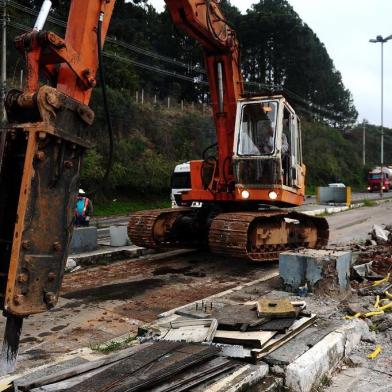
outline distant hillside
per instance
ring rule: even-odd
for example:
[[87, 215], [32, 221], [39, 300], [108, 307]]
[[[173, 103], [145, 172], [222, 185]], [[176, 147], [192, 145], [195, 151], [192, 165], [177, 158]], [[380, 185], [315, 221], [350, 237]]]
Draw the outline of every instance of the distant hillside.
[[[118, 0], [108, 34], [112, 38], [105, 46], [105, 65], [110, 96], [110, 109], [115, 131], [115, 162], [112, 175], [107, 186], [111, 196], [167, 192], [171, 171], [176, 163], [200, 158], [204, 149], [214, 141], [214, 128], [209, 114], [191, 108], [190, 104], [209, 103], [208, 87], [195, 81], [207, 79], [203, 72], [202, 53], [198, 45], [175, 28], [167, 12], [158, 14], [148, 1], [127, 2]], [[236, 28], [242, 47], [242, 62], [247, 91], [259, 92], [257, 84], [280, 85], [284, 88], [292, 104], [301, 115], [303, 124], [304, 160], [308, 167], [307, 183], [311, 187], [339, 180], [358, 187], [364, 186], [366, 169], [362, 168], [362, 130], [347, 131], [357, 116], [350, 92], [344, 86], [340, 73], [336, 69], [323, 44], [309, 27], [299, 17], [286, 0], [261, 0], [244, 16], [226, 0], [221, 4], [228, 19]], [[97, 115], [94, 129], [96, 136], [96, 146], [88, 155], [83, 173], [83, 186], [91, 190], [103, 175], [107, 154], [106, 124], [103, 116], [101, 91], [98, 87], [93, 93], [92, 106]], [[32, 26], [35, 18], [31, 13], [41, 5], [42, 0], [17, 0], [28, 7], [28, 12], [15, 7], [15, 2], [10, 2], [8, 8], [10, 27], [8, 33], [8, 86], [18, 86], [19, 74], [25, 65], [11, 43], [15, 36], [21, 33], [20, 25]], [[377, 163], [379, 158], [379, 137], [377, 128], [369, 126], [367, 152], [369, 165]], [[65, 21], [69, 0], [59, 0], [52, 16]], [[170, 98], [172, 103], [185, 102], [185, 110], [150, 104], [153, 96], [158, 102]], [[392, 162], [392, 138], [386, 136], [386, 161]], [[48, 21], [47, 28], [63, 34], [65, 28]], [[140, 105], [142, 92], [150, 102]], [[135, 102], [137, 96], [140, 104]]]

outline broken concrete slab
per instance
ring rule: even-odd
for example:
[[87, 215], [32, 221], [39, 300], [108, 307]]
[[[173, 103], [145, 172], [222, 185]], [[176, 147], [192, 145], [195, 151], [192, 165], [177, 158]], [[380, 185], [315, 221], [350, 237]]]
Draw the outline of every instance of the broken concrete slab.
[[347, 293], [350, 289], [350, 284], [349, 280], [352, 255], [352, 251], [332, 251], [322, 250], [305, 249], [297, 251], [281, 253], [279, 259], [279, 271], [285, 287], [287, 291], [297, 292], [300, 286], [307, 285], [310, 291], [318, 295], [330, 295], [334, 293], [341, 294]]
[[350, 353], [355, 346], [359, 344], [362, 335], [368, 331], [367, 324], [361, 320], [354, 320], [335, 331], [329, 334], [314, 346], [288, 366], [286, 370], [285, 384], [288, 389], [299, 392], [310, 392], [313, 388], [317, 387], [324, 377], [329, 376], [343, 358]]
[[384, 244], [388, 242], [390, 234], [391, 234], [390, 231], [383, 229], [381, 226], [377, 225], [373, 225], [372, 231], [371, 233], [372, 239], [376, 241], [378, 245], [379, 244]]
[[298, 335], [284, 345], [263, 358], [264, 361], [271, 365], [275, 365], [286, 366], [293, 362], [321, 340], [327, 335], [337, 329], [340, 325], [340, 323], [336, 321], [324, 320], [318, 320], [316, 324], [303, 331]]

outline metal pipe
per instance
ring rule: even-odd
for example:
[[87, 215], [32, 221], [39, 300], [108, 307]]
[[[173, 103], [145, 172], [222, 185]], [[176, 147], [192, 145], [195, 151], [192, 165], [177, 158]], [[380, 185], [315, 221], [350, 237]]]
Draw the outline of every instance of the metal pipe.
[[35, 24], [34, 26], [34, 30], [38, 31], [42, 30], [44, 26], [52, 6], [52, 1], [48, 0], [45, 0], [43, 3], [40, 11]]
[[6, 122], [6, 117], [5, 104], [4, 104], [7, 86], [7, 82], [6, 78], [7, 74], [6, 70], [7, 68], [7, 42], [6, 38], [7, 32], [7, 14], [6, 3], [3, 3], [2, 26], [2, 48], [1, 71], [1, 98], [0, 96], [1, 102], [1, 122]]
[[219, 111], [221, 114], [224, 110], [224, 96], [223, 77], [223, 69], [221, 61], [220, 63], [219, 61], [217, 65], [218, 79], [218, 88], [219, 94], [218, 98], [219, 102], [218, 101], [219, 107]]

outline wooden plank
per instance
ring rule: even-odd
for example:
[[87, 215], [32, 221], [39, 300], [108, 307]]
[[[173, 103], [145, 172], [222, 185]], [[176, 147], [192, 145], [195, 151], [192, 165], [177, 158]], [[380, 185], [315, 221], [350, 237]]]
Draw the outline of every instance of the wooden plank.
[[174, 341], [178, 341], [192, 343], [211, 342], [213, 339], [217, 329], [218, 323], [216, 319], [202, 319], [200, 320], [193, 319], [189, 320], [185, 320], [173, 321], [167, 326], [168, 330], [160, 340]]
[[267, 355], [274, 351], [296, 336], [315, 322], [317, 317], [315, 314], [310, 317], [304, 317], [296, 321], [286, 334], [276, 336], [276, 337], [271, 339], [262, 349], [258, 350], [252, 350], [255, 359], [259, 359], [263, 358]]
[[214, 342], [226, 343], [231, 344], [241, 344], [249, 347], [250, 346], [256, 348], [261, 348], [276, 335], [276, 331], [254, 331], [248, 332], [228, 331], [218, 330], [215, 335]]
[[297, 314], [295, 308], [291, 303], [289, 299], [273, 299], [263, 298], [257, 301], [257, 313], [258, 317], [284, 318], [288, 318], [290, 317], [295, 318]]
[[148, 389], [169, 378], [180, 373], [185, 369], [190, 368], [215, 356], [220, 351], [215, 348], [204, 345], [188, 345], [184, 344], [182, 347], [176, 350], [172, 351], [170, 356], [167, 355], [159, 360], [155, 361], [148, 366], [148, 372], [145, 366], [139, 372], [131, 374], [124, 378], [109, 390], [112, 392], [130, 392], [140, 390]]
[[34, 392], [50, 392], [54, 391], [71, 392], [90, 392], [107, 391], [116, 392], [127, 390], [137, 390], [140, 386], [144, 388], [181, 371], [186, 368], [206, 360], [218, 354], [219, 349], [204, 345], [188, 345], [183, 343], [169, 342], [160, 342], [150, 344], [144, 349], [139, 351], [133, 355], [116, 362], [94, 370], [60, 381], [60, 382], [42, 386], [34, 390]]
[[183, 391], [200, 384], [218, 375], [228, 371], [238, 366], [238, 362], [222, 357], [218, 357], [200, 365], [191, 368], [178, 375], [174, 378], [158, 386], [151, 389], [151, 392], [165, 392], [174, 391], [178, 392]]
[[140, 350], [144, 350], [153, 344], [151, 343], [145, 343], [147, 344], [140, 345], [123, 350], [120, 352], [103, 358], [99, 360], [77, 365], [39, 378], [34, 380], [34, 373], [31, 378], [24, 378], [20, 380], [15, 380], [14, 383], [21, 391], [27, 391], [31, 389], [58, 382], [68, 378], [74, 377], [81, 374], [89, 372], [100, 367], [114, 363], [122, 360], [136, 354]]

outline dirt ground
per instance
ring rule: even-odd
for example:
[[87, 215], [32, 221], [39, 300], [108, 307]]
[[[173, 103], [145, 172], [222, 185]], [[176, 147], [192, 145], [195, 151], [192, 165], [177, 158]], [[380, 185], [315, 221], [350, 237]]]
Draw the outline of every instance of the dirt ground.
[[[256, 265], [239, 260], [230, 260], [204, 253], [196, 252], [191, 254], [160, 260], [127, 260], [108, 265], [102, 265], [82, 270], [65, 276], [58, 306], [50, 312], [29, 317], [24, 323], [18, 366], [18, 370], [47, 363], [74, 350], [84, 347], [94, 348], [99, 344], [123, 335], [134, 336], [140, 326], [155, 319], [160, 313], [236, 286], [240, 284], [258, 279], [277, 270], [277, 263]], [[339, 239], [339, 243], [365, 239], [373, 223], [383, 223], [390, 214], [392, 206], [388, 204], [380, 206], [358, 209], [327, 217], [331, 227], [332, 241]], [[0, 333], [3, 333], [4, 319], [0, 319]]]
[[[129, 260], [79, 271], [65, 276], [58, 306], [49, 312], [25, 319], [18, 362], [18, 370], [50, 362], [55, 358], [82, 347], [95, 347], [99, 344], [126, 334], [135, 335], [139, 326], [155, 319], [160, 313], [236, 286], [240, 284], [258, 279], [277, 269], [277, 264], [256, 265], [236, 260], [228, 262], [227, 258], [221, 258], [202, 253], [193, 253], [164, 260]], [[0, 326], [4, 329], [4, 319]]]

